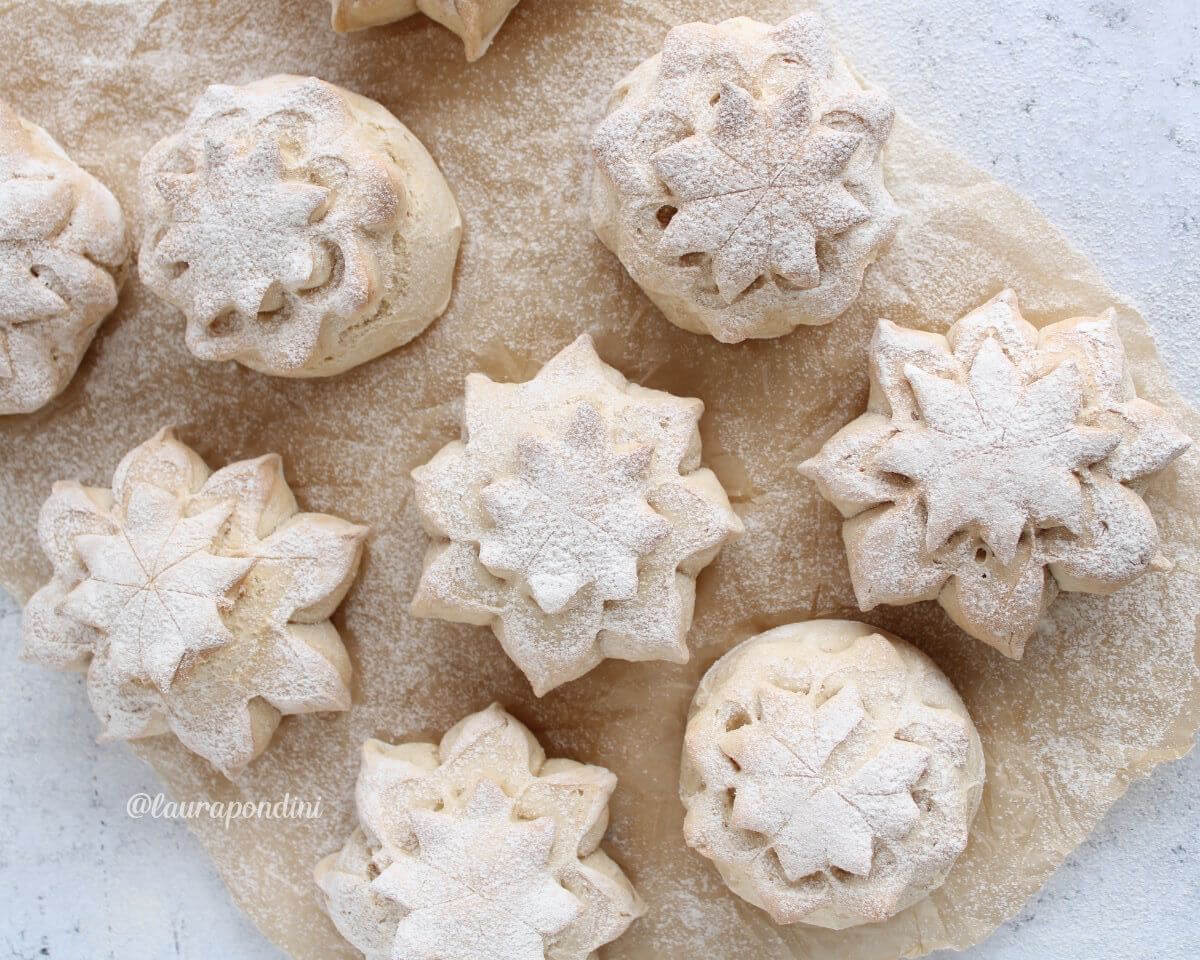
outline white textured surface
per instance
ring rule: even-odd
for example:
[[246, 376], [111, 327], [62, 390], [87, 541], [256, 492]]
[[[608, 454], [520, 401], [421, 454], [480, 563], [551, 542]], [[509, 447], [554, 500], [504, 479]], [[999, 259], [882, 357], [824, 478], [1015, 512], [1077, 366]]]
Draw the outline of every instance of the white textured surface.
[[[1099, 264], [1109, 280], [1144, 307], [1179, 385], [1194, 403], [1200, 403], [1200, 92], [1200, 6], [1193, 0], [1149, 0], [1140, 4], [1067, 0], [923, 0], [825, 0], [826, 14], [847, 55], [873, 80], [889, 88], [899, 106], [995, 175], [1030, 196]], [[122, 747], [98, 747], [82, 680], [17, 663], [17, 615], [10, 600], [0, 598], [0, 957], [73, 960], [280, 959], [236, 910], [198, 845], [178, 823], [127, 819], [124, 807], [130, 794], [159, 789], [151, 772]], [[975, 960], [1074, 958], [1190, 960], [1200, 954], [1194, 891], [1200, 887], [1200, 751], [1132, 788], [1040, 894], [986, 944], [959, 956]], [[40, 724], [31, 729], [26, 718], [36, 711]]]

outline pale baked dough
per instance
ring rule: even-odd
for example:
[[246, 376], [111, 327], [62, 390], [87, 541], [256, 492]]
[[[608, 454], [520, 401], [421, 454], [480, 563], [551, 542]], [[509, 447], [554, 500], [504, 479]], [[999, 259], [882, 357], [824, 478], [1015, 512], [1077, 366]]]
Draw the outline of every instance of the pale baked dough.
[[367, 529], [327, 515], [299, 513], [277, 455], [237, 462], [212, 474], [197, 454], [166, 429], [125, 456], [116, 469], [111, 490], [60, 481], [40, 512], [38, 534], [54, 570], [51, 581], [35, 593], [25, 608], [22, 629], [24, 658], [50, 667], [86, 669], [90, 700], [103, 725], [101, 740], [131, 740], [173, 732], [185, 746], [230, 776], [263, 751], [283, 715], [349, 708], [350, 663], [339, 636], [329, 618], [353, 582]]
[[467, 61], [474, 61], [483, 56], [508, 16], [520, 0], [332, 0], [332, 25], [338, 32], [348, 32], [393, 22], [420, 12], [456, 33], [463, 40]]
[[1162, 409], [1136, 396], [1113, 313], [1064, 320], [1037, 330], [1021, 316], [1014, 293], [1006, 291], [957, 321], [943, 336], [880, 321], [870, 346], [871, 393], [867, 412], [838, 432], [801, 468], [846, 518], [843, 533], [853, 586], [861, 608], [937, 599], [962, 630], [1019, 659], [1041, 616], [1060, 590], [1110, 594], [1150, 570], [1170, 565], [1160, 556], [1158, 527], [1138, 491], [1191, 444]]
[[887, 919], [939, 888], [963, 849], [981, 797], [985, 773], [981, 742], [965, 707], [945, 675], [920, 650], [892, 635], [854, 621], [817, 620], [777, 628], [743, 642], [720, 659], [705, 675], [691, 705], [685, 737], [680, 793], [687, 811], [684, 828], [688, 844], [713, 861], [730, 890], [769, 913], [777, 924], [803, 923], [836, 929]]
[[604, 658], [686, 662], [695, 595], [695, 576], [742, 527], [714, 473], [700, 466], [699, 421], [704, 404], [633, 384], [599, 358], [589, 337], [583, 335], [547, 363], [532, 381], [521, 384], [496, 383], [480, 373], [467, 377], [462, 440], [449, 443], [430, 462], [413, 471], [416, 505], [433, 541], [412, 606], [413, 614], [491, 626], [507, 653], [524, 672], [538, 696], [589, 671]]
[[821, 22], [811, 15], [799, 15], [775, 27], [742, 17], [713, 26], [696, 22], [669, 31], [662, 53], [641, 65], [619, 83], [593, 141], [595, 161], [591, 217], [597, 234], [673, 324], [727, 342], [779, 336], [802, 324], [825, 324], [843, 313], [859, 293], [865, 269], [893, 234], [897, 211], [883, 183], [880, 154], [892, 126], [893, 108], [885, 95], [865, 89], [835, 51]]
[[41, 408], [68, 385], [104, 319], [114, 310], [127, 270], [131, 248], [122, 211], [109, 189], [73, 162], [46, 131], [24, 119], [0, 99], [0, 415], [28, 413]]
[[563, 759], [548, 759], [531, 732], [496, 704], [462, 720], [437, 743], [410, 743], [393, 746], [373, 739], [365, 742], [356, 792], [359, 826], [340, 852], [323, 859], [314, 872], [326, 909], [343, 936], [371, 960], [593, 960], [599, 947], [619, 937], [645, 909], [621, 868], [598, 847], [608, 825], [608, 803], [618, 781], [608, 770]]
[[241, 86], [212, 85], [200, 98], [181, 131], [160, 141], [143, 159], [139, 178], [144, 221], [139, 267], [144, 283], [187, 315], [187, 346], [203, 360], [235, 360], [264, 373], [297, 378], [336, 374], [409, 342], [446, 309], [462, 231], [459, 211], [445, 179], [423, 145], [380, 104], [318, 79], [279, 75]]

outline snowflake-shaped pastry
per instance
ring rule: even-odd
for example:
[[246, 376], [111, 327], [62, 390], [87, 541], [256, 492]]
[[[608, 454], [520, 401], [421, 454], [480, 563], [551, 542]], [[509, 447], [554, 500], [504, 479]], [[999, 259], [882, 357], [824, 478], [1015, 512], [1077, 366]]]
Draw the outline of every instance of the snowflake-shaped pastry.
[[349, 708], [349, 662], [337, 632], [328, 619], [352, 584], [367, 530], [327, 515], [299, 513], [276, 455], [238, 462], [211, 474], [201, 459], [166, 429], [122, 459], [110, 490], [59, 482], [40, 513], [39, 537], [54, 567], [54, 577], [29, 600], [23, 619], [24, 657], [48, 666], [87, 669], [89, 697], [104, 726], [101, 739], [135, 739], [171, 732], [187, 747], [231, 775], [264, 750], [282, 715]]
[[910, 644], [863, 624], [846, 621], [813, 621], [772, 630], [737, 646], [706, 674], [693, 703], [685, 739], [681, 793], [687, 812], [684, 831], [689, 844], [714, 861], [730, 888], [783, 923], [801, 922], [835, 928], [887, 919], [939, 887], [963, 848], [981, 793], [984, 763], [978, 736], [958, 696], [936, 666]]
[[825, 324], [844, 312], [858, 293], [866, 267], [892, 235], [897, 213], [882, 181], [880, 154], [893, 122], [890, 102], [879, 93], [865, 91], [835, 52], [821, 23], [810, 15], [800, 15], [774, 28], [746, 18], [676, 27], [668, 35], [662, 54], [643, 64], [619, 84], [609, 113], [592, 141], [597, 165], [591, 218], [599, 235], [673, 324], [729, 342], [777, 336], [801, 324]]
[[412, 134], [378, 104], [315, 78], [275, 76], [242, 87], [212, 86], [200, 98], [182, 131], [159, 142], [143, 159], [139, 186], [147, 215], [139, 267], [147, 285], [186, 314], [188, 347], [199, 357], [214, 360], [235, 359], [255, 369], [283, 376], [321, 376], [337, 373], [409, 341], [446, 308], [462, 226], [454, 199], [433, 160]]
[[492, 626], [506, 651], [524, 672], [538, 695], [587, 672], [604, 658], [687, 661], [686, 635], [692, 619], [696, 575], [742, 527], [714, 474], [700, 467], [698, 423], [703, 404], [632, 384], [599, 359], [588, 337], [579, 337], [525, 384], [499, 384], [478, 373], [467, 378], [463, 441], [449, 444], [414, 474], [417, 507], [434, 541], [413, 604], [414, 614]]
[[360, 826], [340, 852], [321, 861], [315, 874], [326, 909], [342, 934], [370, 960], [594, 960], [598, 948], [620, 936], [643, 911], [642, 903], [619, 867], [598, 847], [608, 821], [608, 802], [617, 780], [608, 770], [563, 759], [548, 760], [530, 732], [496, 704], [459, 722], [440, 742], [392, 746], [372, 739], [365, 744], [356, 794]]
[[463, 41], [467, 61], [475, 61], [484, 55], [510, 13], [520, 0], [332, 0], [332, 25], [338, 32], [348, 32], [394, 22], [420, 12], [456, 33]]
[[1190, 443], [1160, 408], [1135, 396], [1113, 312], [1057, 322], [1039, 331], [1023, 319], [1009, 290], [957, 321], [944, 337], [880, 322], [871, 345], [871, 398], [867, 412], [833, 436], [803, 468], [847, 519], [843, 531], [854, 589], [862, 609], [937, 598], [962, 629], [1013, 657], [1021, 657], [1025, 642], [1059, 590], [1111, 593], [1161, 563], [1157, 526], [1138, 492], [1147, 479], [1183, 452]]
[[33, 412], [66, 388], [105, 317], [115, 308], [131, 250], [124, 219], [116, 199], [100, 182], [76, 165], [44, 130], [25, 120], [0, 99], [0, 415]]

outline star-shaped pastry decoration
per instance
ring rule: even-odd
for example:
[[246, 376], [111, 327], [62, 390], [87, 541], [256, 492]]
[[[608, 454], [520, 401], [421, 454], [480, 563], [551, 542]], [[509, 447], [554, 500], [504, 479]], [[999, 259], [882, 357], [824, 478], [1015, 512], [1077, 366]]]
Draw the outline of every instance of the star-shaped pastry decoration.
[[898, 214], [882, 180], [881, 152], [891, 130], [893, 110], [886, 96], [865, 89], [833, 49], [828, 33], [814, 16], [800, 14], [775, 27], [742, 17], [714, 25], [692, 23], [670, 30], [661, 55], [645, 62], [617, 85], [609, 112], [592, 139], [597, 171], [593, 181], [592, 220], [597, 233], [671, 322], [726, 342], [778, 336], [802, 324], [825, 324], [843, 313], [857, 295], [867, 267], [890, 240]]
[[203, 145], [203, 164], [191, 173], [162, 172], [154, 186], [170, 209], [170, 222], [155, 248], [154, 257], [192, 273], [187, 286], [193, 294], [190, 315], [206, 326], [230, 308], [249, 318], [281, 309], [285, 292], [294, 294], [320, 286], [328, 280], [333, 263], [320, 244], [320, 233], [309, 228], [322, 217], [331, 196], [329, 188], [311, 182], [305, 168], [289, 168], [285, 160], [280, 136], [265, 136], [247, 146], [209, 134]]
[[0, 415], [32, 412], [44, 405], [68, 385], [103, 319], [115, 308], [131, 251], [123, 215], [114, 197], [101, 183], [70, 160], [45, 131], [21, 118], [0, 100]]
[[467, 380], [464, 441], [453, 442], [413, 473], [417, 506], [433, 541], [412, 607], [415, 614], [491, 626], [538, 695], [587, 672], [605, 657], [686, 662], [696, 575], [742, 527], [714, 474], [699, 467], [701, 403], [633, 385], [599, 359], [588, 337], [581, 337], [549, 362], [531, 382], [505, 385], [476, 374]]
[[937, 598], [963, 629], [1015, 658], [1059, 589], [1103, 593], [1115, 591], [1161, 563], [1157, 525], [1138, 493], [1147, 480], [1185, 450], [1190, 442], [1161, 409], [1137, 397], [1128, 375], [1114, 312], [1057, 322], [1038, 331], [1020, 315], [1014, 294], [1006, 291], [955, 323], [944, 337], [880, 322], [871, 347], [872, 400], [868, 412], [837, 433], [803, 468], [847, 519], [843, 530], [855, 589], [861, 608]]
[[461, 815], [415, 809], [410, 815], [418, 845], [417, 855], [402, 855], [373, 882], [374, 891], [409, 911], [397, 927], [394, 954], [421, 960], [487, 957], [510, 960], [545, 960], [547, 941], [564, 930], [580, 914], [581, 904], [557, 882], [548, 864], [556, 829], [553, 817], [522, 821], [515, 816], [516, 801], [490, 780], [479, 781]]
[[731, 822], [735, 828], [763, 833], [778, 856], [786, 877], [792, 882], [834, 867], [864, 877], [870, 873], [876, 838], [898, 840], [908, 833], [920, 814], [910, 792], [927, 767], [928, 749], [890, 738], [863, 766], [841, 780], [826, 775], [826, 765], [831, 755], [864, 719], [862, 700], [856, 688], [849, 684], [815, 710], [810, 698], [781, 690], [767, 688], [759, 694], [759, 722], [732, 730], [721, 739], [721, 749], [739, 765]]
[[771, 103], [761, 103], [739, 86], [722, 82], [712, 128], [667, 147], [653, 156], [651, 162], [680, 205], [662, 234], [661, 249], [672, 258], [700, 252], [711, 256], [714, 279], [724, 301], [730, 304], [761, 276], [778, 275], [799, 289], [811, 289], [820, 283], [820, 268], [816, 254], [816, 239], [833, 237], [870, 218], [869, 211], [846, 191], [841, 178], [863, 135], [831, 129], [813, 131], [809, 86], [801, 82]]
[[713, 862], [730, 890], [768, 913], [777, 924], [802, 923], [834, 929], [887, 920], [941, 886], [967, 844], [969, 830], [980, 801], [985, 773], [982, 747], [967, 710], [946, 677], [929, 658], [902, 639], [854, 621], [814, 620], [773, 629], [743, 642], [724, 655], [703, 677], [689, 711], [681, 768], [680, 795], [686, 810], [683, 833], [688, 844]]
[[87, 669], [90, 701], [104, 724], [103, 739], [135, 739], [169, 732], [228, 775], [237, 771], [264, 750], [282, 715], [348, 708], [349, 661], [329, 617], [353, 582], [367, 530], [330, 516], [299, 513], [276, 455], [235, 463], [213, 473], [167, 429], [130, 453], [117, 468], [111, 490], [59, 482], [42, 510], [38, 535], [55, 568], [53, 577], [26, 605], [23, 622], [24, 657], [44, 665]]
[[480, 491], [482, 503], [496, 525], [481, 538], [480, 560], [495, 576], [523, 580], [535, 602], [548, 614], [559, 614], [584, 586], [592, 585], [602, 600], [628, 600], [636, 594], [638, 582], [637, 560], [670, 534], [670, 524], [646, 503], [646, 482], [653, 450], [639, 446], [619, 453], [612, 450], [598, 410], [585, 402], [578, 407], [563, 440], [530, 434], [517, 441], [515, 475], [499, 478]]
[[318, 79], [280, 75], [241, 86], [213, 85], [200, 97], [181, 130], [161, 140], [143, 157], [138, 186], [146, 214], [138, 269], [148, 287], [186, 314], [188, 349], [205, 360], [236, 360], [264, 373], [298, 378], [336, 374], [410, 340], [446, 308], [462, 228], [457, 207], [440, 171], [415, 137], [376, 103]]
[[589, 960], [598, 948], [620, 936], [643, 911], [642, 903], [618, 866], [599, 847], [616, 778], [606, 770], [561, 759], [548, 762], [532, 734], [496, 704], [456, 724], [439, 745], [366, 742], [356, 794], [361, 827], [340, 851], [318, 864], [315, 874], [326, 909], [343, 935], [370, 960]]
[[472, 62], [483, 56], [519, 0], [332, 0], [331, 20], [334, 29], [340, 32], [350, 32], [397, 21], [420, 12], [454, 32], [463, 40], [467, 61]]
[[223, 503], [187, 518], [176, 495], [151, 484], [135, 485], [118, 534], [87, 534], [76, 537], [75, 547], [90, 576], [68, 594], [61, 610], [107, 635], [110, 668], [124, 680], [153, 683], [161, 693], [169, 690], [183, 657], [226, 644], [234, 638], [219, 616], [234, 606], [229, 596], [253, 565], [253, 558], [220, 556], [210, 552], [232, 511], [232, 503]]

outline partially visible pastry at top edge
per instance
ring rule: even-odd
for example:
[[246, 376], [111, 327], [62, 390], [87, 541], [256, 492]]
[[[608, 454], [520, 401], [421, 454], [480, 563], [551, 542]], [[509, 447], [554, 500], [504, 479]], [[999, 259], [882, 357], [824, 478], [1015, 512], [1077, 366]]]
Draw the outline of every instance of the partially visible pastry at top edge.
[[669, 31], [661, 54], [643, 63], [617, 85], [607, 114], [593, 137], [595, 168], [591, 217], [596, 232], [672, 324], [728, 342], [780, 336], [800, 325], [825, 324], [842, 314], [859, 294], [865, 270], [892, 237], [898, 213], [883, 181], [880, 155], [892, 127], [893, 109], [886, 95], [864, 88], [834, 49], [822, 23], [811, 15], [798, 15], [775, 27], [742, 17], [715, 26], [696, 22]]
[[685, 842], [712, 861], [731, 890], [783, 924], [800, 923], [837, 929], [886, 920], [939, 888], [964, 850], [983, 791], [985, 762], [980, 738], [964, 704], [945, 675], [926, 655], [902, 639], [857, 621], [815, 620], [776, 628], [745, 641], [722, 657], [704, 676], [689, 710], [681, 769], [680, 795], [687, 811], [684, 826]]
[[1021, 658], [1025, 643], [1060, 590], [1107, 594], [1166, 564], [1155, 519], [1140, 494], [1151, 478], [1191, 445], [1165, 410], [1137, 396], [1113, 312], [1064, 320], [1037, 329], [1022, 317], [1013, 292], [1005, 291], [955, 322], [944, 336], [880, 321], [870, 346], [870, 398], [867, 411], [838, 432], [801, 468], [844, 516], [843, 534], [851, 578], [860, 608], [936, 599], [963, 630], [1013, 658]]
[[0, 415], [26, 413], [39, 409], [67, 387], [103, 320], [115, 309], [131, 252], [125, 221], [118, 202], [104, 185], [73, 162], [46, 131], [24, 119], [0, 99]]
[[520, 0], [332, 0], [332, 26], [339, 32], [348, 32], [393, 22], [420, 12], [459, 35], [463, 40], [467, 61], [474, 61], [483, 56], [510, 13]]
[[433, 539], [412, 606], [414, 615], [491, 626], [506, 652], [527, 677], [538, 696], [591, 670], [604, 659], [688, 661], [687, 635], [693, 619], [697, 575], [743, 527], [714, 472], [701, 467], [700, 419], [704, 403], [633, 384], [599, 358], [589, 337], [581, 336], [548, 362], [531, 381], [500, 384], [479, 373], [467, 377], [461, 441], [453, 441], [413, 473], [415, 502], [424, 526]]
[[139, 267], [144, 283], [187, 315], [187, 345], [196, 356], [211, 360], [234, 359], [255, 370], [279, 376], [308, 377], [335, 375], [410, 341], [444, 311], [450, 298], [461, 233], [461, 218], [452, 193], [436, 163], [415, 136], [378, 103], [318, 79], [278, 75], [241, 86], [212, 85], [201, 96], [181, 131], [157, 143], [141, 162], [140, 191], [144, 220]]

